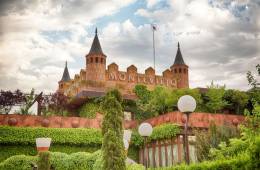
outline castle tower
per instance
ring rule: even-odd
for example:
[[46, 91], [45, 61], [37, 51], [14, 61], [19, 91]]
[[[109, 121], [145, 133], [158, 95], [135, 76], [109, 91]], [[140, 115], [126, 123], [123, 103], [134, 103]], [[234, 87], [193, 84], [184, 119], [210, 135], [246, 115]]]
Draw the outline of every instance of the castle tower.
[[189, 88], [189, 84], [188, 67], [189, 69], [188, 65], [186, 65], [183, 59], [180, 48], [179, 41], [178, 43], [178, 47], [174, 63], [171, 67], [171, 71], [177, 79], [177, 88]]
[[86, 80], [97, 81], [105, 81], [106, 63], [106, 56], [103, 52], [98, 38], [97, 31], [97, 27], [95, 31], [95, 36], [90, 50], [88, 54], [86, 56]]
[[62, 93], [64, 93], [64, 91], [66, 88], [66, 84], [71, 80], [70, 77], [69, 72], [67, 66], [67, 61], [66, 61], [64, 70], [62, 78], [58, 83], [59, 83], [59, 87], [58, 91]]

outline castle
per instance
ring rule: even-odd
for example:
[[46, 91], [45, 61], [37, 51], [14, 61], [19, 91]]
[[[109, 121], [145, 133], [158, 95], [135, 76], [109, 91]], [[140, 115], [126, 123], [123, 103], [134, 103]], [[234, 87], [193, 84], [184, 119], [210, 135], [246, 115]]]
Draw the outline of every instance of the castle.
[[147, 68], [144, 74], [138, 73], [137, 68], [133, 65], [129, 66], [126, 71], [118, 71], [118, 65], [115, 63], [108, 65], [106, 70], [106, 60], [107, 56], [103, 52], [101, 47], [96, 28], [94, 39], [89, 53], [85, 56], [86, 60], [86, 69], [81, 69], [80, 73], [75, 75], [73, 79], [71, 79], [68, 71], [67, 62], [66, 63], [62, 78], [59, 83], [58, 91], [67, 95], [65, 96], [82, 98], [87, 97], [95, 97], [99, 96], [104, 95], [107, 90], [114, 88], [116, 88], [120, 90], [125, 98], [132, 98], [134, 95], [133, 90], [136, 84], [142, 84], [147, 85], [148, 89], [152, 89], [157, 86], [164, 86], [170, 88], [189, 88], [189, 75], [188, 67], [185, 63], [182, 56], [179, 43], [175, 59], [173, 64], [170, 68], [162, 72], [162, 75], [155, 75], [155, 70], [151, 67]]

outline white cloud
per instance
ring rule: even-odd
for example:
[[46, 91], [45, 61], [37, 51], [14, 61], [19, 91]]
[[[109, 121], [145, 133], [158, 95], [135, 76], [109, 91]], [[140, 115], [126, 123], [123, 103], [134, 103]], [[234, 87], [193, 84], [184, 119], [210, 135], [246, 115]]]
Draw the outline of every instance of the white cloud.
[[[176, 52], [177, 41], [180, 41], [182, 53], [185, 61], [190, 67], [190, 81], [191, 87], [206, 86], [213, 80], [221, 84], [226, 84], [228, 88], [234, 88], [247, 89], [246, 72], [253, 69], [255, 64], [260, 62], [259, 43], [260, 31], [259, 6], [251, 1], [236, 1], [226, 8], [221, 2], [210, 4], [205, 0], [167, 0], [169, 8], [156, 8], [161, 1], [147, 0], [147, 7], [138, 10], [132, 15], [145, 17], [150, 22], [156, 21], [159, 29], [155, 32], [156, 48], [156, 71], [158, 75], [173, 63]], [[97, 1], [91, 0], [86, 3], [82, 0], [76, 1], [49, 1], [34, 1], [28, 4], [24, 1], [16, 1], [14, 4], [10, 3], [5, 6], [0, 7], [0, 81], [0, 88], [7, 89], [20, 88], [26, 90], [33, 88], [50, 92], [56, 90], [58, 81], [61, 77], [65, 60], [69, 61], [70, 74], [72, 78], [80, 69], [85, 67], [84, 55], [89, 51], [93, 38], [93, 32], [89, 33], [85, 30], [95, 24], [96, 19], [115, 14], [121, 9], [135, 2], [135, 0]], [[130, 64], [135, 64], [140, 72], [153, 65], [152, 48], [152, 32], [149, 24], [134, 25], [132, 20], [128, 19], [121, 22], [112, 21], [99, 32], [99, 36], [104, 53], [108, 56], [107, 63], [115, 62], [119, 65], [121, 70], [125, 70]], [[247, 9], [239, 13], [241, 17], [234, 16], [234, 11], [238, 5], [247, 5]], [[59, 39], [59, 34], [63, 34], [63, 38]]]

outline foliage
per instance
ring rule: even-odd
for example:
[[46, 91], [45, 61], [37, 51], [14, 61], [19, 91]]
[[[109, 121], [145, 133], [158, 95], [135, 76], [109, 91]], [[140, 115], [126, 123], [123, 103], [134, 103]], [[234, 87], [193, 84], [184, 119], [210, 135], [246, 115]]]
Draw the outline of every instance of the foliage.
[[248, 103], [249, 97], [246, 93], [238, 90], [234, 90], [230, 89], [231, 90], [226, 90], [223, 97], [224, 100], [227, 101], [227, 109], [228, 107], [230, 111], [231, 109], [234, 113], [239, 114], [243, 113], [244, 110]]
[[157, 168], [153, 170], [254, 170], [249, 168], [251, 167], [249, 166], [250, 162], [249, 156], [245, 154], [238, 157], [233, 158], [224, 160], [206, 161], [199, 163], [188, 165], [184, 164], [171, 167], [163, 168]]
[[50, 170], [50, 153], [48, 152], [40, 152], [39, 154], [39, 158], [37, 162], [37, 164], [38, 170]]
[[[173, 124], [169, 124], [165, 123], [167, 124], [162, 124], [153, 128], [152, 136], [148, 137], [148, 141], [152, 141], [164, 139], [170, 139], [176, 137], [176, 136], [180, 131], [180, 129], [178, 125]], [[136, 130], [132, 132], [131, 140], [134, 146], [139, 146], [137, 147], [143, 146], [143, 139]]]
[[[260, 83], [258, 82], [257, 81], [257, 80], [254, 74], [250, 71], [249, 72], [248, 70], [247, 75], [248, 84], [254, 88], [255, 88], [259, 87]], [[257, 64], [256, 67], [257, 75], [260, 76], [260, 64]]]
[[21, 107], [19, 113], [21, 114], [28, 115], [26, 114], [31, 114], [29, 111], [30, 108], [33, 104], [35, 96], [34, 91], [34, 89], [32, 89], [30, 93], [30, 94], [25, 96], [25, 105]]
[[143, 165], [139, 164], [131, 164], [127, 166], [126, 170], [145, 170], [145, 167]]
[[16, 105], [21, 104], [25, 102], [25, 96], [21, 91], [17, 89], [17, 90], [13, 92], [9, 91], [5, 91], [1, 90], [0, 95], [0, 113], [8, 114], [14, 105]]
[[237, 137], [239, 134], [236, 128], [234, 127], [220, 126], [216, 126], [212, 121], [211, 123], [208, 131], [204, 131], [198, 130], [200, 131], [195, 131], [196, 140], [195, 145], [197, 158], [199, 161], [208, 160], [210, 159], [210, 155], [209, 155], [211, 147], [212, 148], [217, 148], [221, 142], [228, 142], [230, 137]]
[[102, 137], [101, 133], [99, 129], [89, 128], [90, 129], [84, 128], [79, 128], [75, 129], [71, 128], [41, 128], [19, 127], [13, 127], [1, 126], [0, 129], [0, 144], [4, 144], [23, 145], [35, 145], [35, 139], [38, 137], [48, 137], [52, 138], [52, 144], [57, 144], [76, 145], [80, 146], [81, 145], [90, 145], [94, 146], [96, 145], [100, 145], [102, 141]]
[[103, 157], [103, 169], [106, 170], [122, 170], [126, 169], [125, 162], [125, 158], [126, 158], [124, 149], [123, 140], [123, 128], [122, 124], [123, 120], [123, 112], [121, 104], [122, 100], [121, 94], [116, 90], [114, 90], [107, 93], [102, 104], [105, 115], [102, 124], [102, 132], [103, 136], [104, 136], [102, 145]]
[[208, 97], [208, 102], [206, 104], [207, 109], [211, 112], [214, 113], [221, 110], [222, 109], [227, 105], [227, 103], [223, 98], [225, 91], [225, 86], [222, 86], [214, 85], [213, 81], [210, 86], [207, 88], [209, 88], [207, 93], [206, 94], [207, 99]]
[[95, 118], [96, 116], [96, 114], [97, 112], [102, 113], [102, 109], [101, 109], [99, 104], [97, 103], [91, 102], [89, 102], [85, 104], [80, 108], [79, 112], [79, 116], [82, 117], [91, 118]]
[[45, 107], [44, 111], [45, 115], [51, 115], [53, 114], [62, 116], [66, 116], [68, 115], [67, 108], [69, 102], [69, 98], [62, 93], [61, 92], [57, 92], [53, 94], [52, 94], [50, 99], [46, 97], [44, 103]]
[[[97, 151], [93, 153], [81, 152], [74, 153], [69, 155], [64, 153], [57, 152], [53, 152], [41, 153], [39, 155], [35, 156], [31, 156], [19, 155], [13, 156], [4, 161], [0, 163], [0, 170], [31, 170], [34, 165], [38, 162], [38, 169], [40, 169], [39, 162], [44, 157], [49, 157], [49, 164], [53, 169], [58, 170], [99, 170], [103, 169], [102, 166], [102, 154], [100, 150]], [[127, 165], [127, 170], [142, 170], [145, 168], [141, 165], [135, 164], [130, 164], [132, 165]]]
[[[0, 153], [0, 162], [12, 156], [17, 155], [30, 155], [32, 156], [37, 154], [36, 147], [35, 149], [35, 144], [27, 145], [11, 145], [1, 144], [0, 147], [1, 148]], [[69, 154], [77, 152], [89, 152], [91, 153], [96, 151], [101, 148], [101, 144], [96, 146], [90, 145], [79, 145], [61, 144], [63, 145], [57, 144], [51, 144], [50, 151], [55, 152], [61, 152]]]
[[138, 109], [136, 109], [137, 113], [137, 115], [136, 113], [137, 119], [141, 120], [156, 116], [162, 114], [175, 110], [177, 110], [177, 103], [179, 98], [184, 95], [188, 94], [194, 97], [197, 102], [198, 106], [198, 108], [201, 108], [201, 102], [202, 104], [201, 95], [198, 89], [176, 89], [174, 90], [159, 86], [155, 88], [155, 89], [151, 91], [147, 90], [147, 87], [143, 85], [136, 85], [134, 91], [138, 97], [138, 99], [136, 102]]
[[31, 170], [33, 165], [34, 165], [37, 160], [37, 158], [33, 156], [17, 155], [15, 156], [13, 156], [9, 158], [3, 162], [0, 163], [0, 170]]

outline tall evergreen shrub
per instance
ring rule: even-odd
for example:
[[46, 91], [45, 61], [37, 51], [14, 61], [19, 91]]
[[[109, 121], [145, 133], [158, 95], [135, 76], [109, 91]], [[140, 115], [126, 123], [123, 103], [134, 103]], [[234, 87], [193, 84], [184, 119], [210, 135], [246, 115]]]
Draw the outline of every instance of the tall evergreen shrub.
[[122, 99], [121, 95], [120, 94], [117, 90], [114, 90], [107, 93], [102, 104], [105, 115], [102, 124], [102, 133], [104, 137], [103, 140], [102, 148], [103, 154], [103, 169], [106, 170], [124, 170], [126, 169], [125, 160], [126, 159], [123, 142], [123, 128], [122, 124], [123, 118], [123, 110], [121, 105]]

